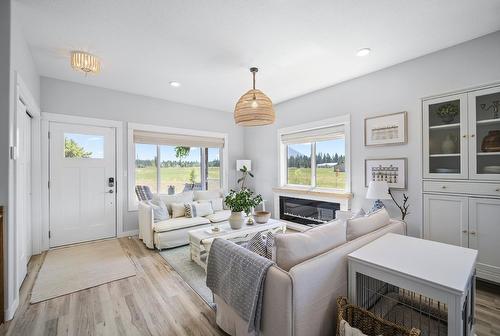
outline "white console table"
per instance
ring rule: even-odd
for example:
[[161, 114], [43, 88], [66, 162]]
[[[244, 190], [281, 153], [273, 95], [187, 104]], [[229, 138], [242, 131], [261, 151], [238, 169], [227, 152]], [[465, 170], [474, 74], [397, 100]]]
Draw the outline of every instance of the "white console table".
[[[371, 306], [375, 301], [373, 295], [361, 298], [362, 288], [356, 288], [365, 283], [360, 280], [366, 276], [377, 280], [379, 290], [382, 282], [398, 289], [396, 293], [403, 293], [403, 299], [413, 298], [417, 295], [427, 297], [431, 307], [445, 304], [447, 315], [447, 336], [464, 336], [473, 335], [475, 283], [475, 267], [477, 256], [476, 250], [400, 235], [389, 233], [348, 255], [349, 278], [348, 282], [350, 302], [361, 306], [368, 301]], [[423, 329], [425, 335], [430, 334], [425, 331], [425, 326], [413, 325], [412, 327]]]

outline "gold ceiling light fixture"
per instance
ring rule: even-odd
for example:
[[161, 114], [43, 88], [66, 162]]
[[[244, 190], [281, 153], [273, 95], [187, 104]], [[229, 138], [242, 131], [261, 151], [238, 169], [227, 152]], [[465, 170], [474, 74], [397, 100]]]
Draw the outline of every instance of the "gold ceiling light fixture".
[[253, 76], [253, 88], [240, 97], [235, 107], [234, 116], [235, 124], [243, 126], [259, 126], [272, 124], [275, 120], [275, 113], [271, 99], [261, 91], [257, 89], [255, 85], [256, 81], [255, 78], [259, 68], [253, 67], [249, 69]]
[[91, 73], [96, 74], [100, 72], [100, 60], [95, 56], [89, 53], [82, 51], [71, 51], [71, 64], [72, 68], [78, 71], [84, 72], [86, 74]]

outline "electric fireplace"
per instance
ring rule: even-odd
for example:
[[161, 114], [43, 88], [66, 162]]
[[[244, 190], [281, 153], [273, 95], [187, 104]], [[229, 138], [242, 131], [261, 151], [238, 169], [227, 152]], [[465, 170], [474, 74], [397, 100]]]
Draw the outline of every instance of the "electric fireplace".
[[326, 223], [335, 219], [335, 211], [340, 209], [340, 203], [298, 198], [283, 196], [279, 196], [280, 210], [280, 219], [310, 226], [317, 226]]

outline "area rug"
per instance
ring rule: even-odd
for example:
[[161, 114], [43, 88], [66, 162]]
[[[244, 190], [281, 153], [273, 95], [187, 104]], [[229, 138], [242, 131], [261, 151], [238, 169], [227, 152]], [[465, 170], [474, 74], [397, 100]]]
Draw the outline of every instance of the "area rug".
[[113, 281], [137, 275], [136, 274], [136, 269], [130, 258], [126, 255], [117, 240], [114, 239], [50, 250], [47, 254], [39, 272], [33, 288], [30, 302], [35, 303], [96, 286]]
[[206, 279], [206, 274], [202, 267], [198, 265], [190, 259], [190, 249], [188, 245], [161, 251], [160, 254], [166, 261], [181, 277], [210, 307], [213, 307], [213, 298], [212, 293], [205, 283]]

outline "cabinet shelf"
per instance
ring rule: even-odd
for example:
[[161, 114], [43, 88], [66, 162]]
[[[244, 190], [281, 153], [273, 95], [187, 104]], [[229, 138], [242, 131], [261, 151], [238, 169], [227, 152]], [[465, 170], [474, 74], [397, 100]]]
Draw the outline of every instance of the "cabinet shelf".
[[491, 156], [500, 155], [500, 152], [478, 152], [477, 155], [480, 156]]
[[456, 153], [452, 154], [430, 154], [429, 157], [459, 157], [460, 155], [459, 153]]
[[460, 123], [456, 123], [452, 124], [448, 124], [432, 126], [429, 127], [430, 130], [436, 130], [445, 129], [458, 128], [460, 127]]
[[486, 125], [491, 124], [500, 123], [500, 118], [496, 118], [494, 119], [478, 120], [477, 123], [479, 125]]

